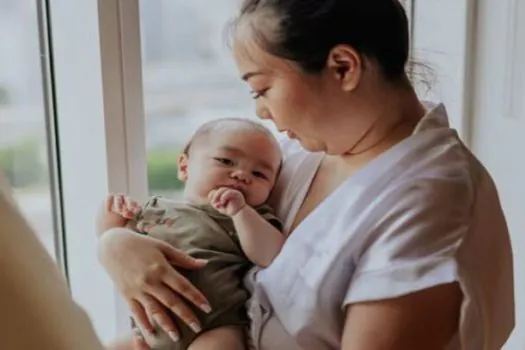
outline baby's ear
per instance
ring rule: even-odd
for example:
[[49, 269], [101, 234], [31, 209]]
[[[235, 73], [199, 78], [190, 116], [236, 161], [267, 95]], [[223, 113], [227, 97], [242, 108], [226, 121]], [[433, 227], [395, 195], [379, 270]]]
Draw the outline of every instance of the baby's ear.
[[178, 165], [178, 179], [183, 182], [186, 182], [188, 177], [187, 173], [188, 163], [188, 158], [186, 154], [181, 154], [179, 158]]

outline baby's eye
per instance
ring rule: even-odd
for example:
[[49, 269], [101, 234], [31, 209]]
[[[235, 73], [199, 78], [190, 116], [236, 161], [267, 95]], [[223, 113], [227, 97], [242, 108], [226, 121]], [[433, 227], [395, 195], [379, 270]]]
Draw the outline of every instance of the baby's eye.
[[218, 158], [213, 158], [217, 161], [222, 164], [227, 166], [231, 166], [234, 165], [234, 162], [231, 160], [227, 158], [223, 158], [217, 157]]
[[268, 180], [268, 178], [264, 173], [257, 171], [253, 172], [253, 174], [255, 177], [261, 178], [267, 180]]

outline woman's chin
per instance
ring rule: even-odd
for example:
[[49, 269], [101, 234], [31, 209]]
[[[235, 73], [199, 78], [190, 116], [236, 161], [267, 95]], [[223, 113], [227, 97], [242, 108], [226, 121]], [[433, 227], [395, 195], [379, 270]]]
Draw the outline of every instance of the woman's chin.
[[323, 152], [325, 151], [325, 147], [321, 144], [317, 142], [311, 140], [305, 139], [296, 138], [296, 140], [301, 144], [302, 148], [309, 152]]

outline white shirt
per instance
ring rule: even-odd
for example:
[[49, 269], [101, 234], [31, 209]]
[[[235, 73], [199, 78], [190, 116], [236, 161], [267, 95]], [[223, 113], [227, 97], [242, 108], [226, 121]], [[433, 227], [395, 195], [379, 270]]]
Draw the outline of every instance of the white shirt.
[[72, 300], [59, 270], [24, 219], [16, 208], [0, 172], [0, 246], [2, 250], [0, 257], [0, 349], [5, 350], [98, 350], [103, 349], [87, 316]]
[[[477, 350], [497, 350], [505, 343], [514, 326], [513, 266], [509, 235], [495, 187], [488, 173], [460, 141], [456, 132], [449, 127], [444, 105], [433, 106], [411, 136], [385, 152], [351, 177], [317, 207], [293, 232], [272, 265], [258, 273], [251, 311], [254, 341], [260, 350], [291, 350], [298, 349], [327, 350], [340, 349], [346, 306], [355, 303], [393, 298], [442, 284], [458, 281], [464, 294], [459, 330], [448, 349]], [[308, 153], [292, 140], [283, 143], [285, 162], [276, 190], [275, 207], [279, 217], [285, 218], [285, 229], [289, 230], [323, 156], [318, 153]]]

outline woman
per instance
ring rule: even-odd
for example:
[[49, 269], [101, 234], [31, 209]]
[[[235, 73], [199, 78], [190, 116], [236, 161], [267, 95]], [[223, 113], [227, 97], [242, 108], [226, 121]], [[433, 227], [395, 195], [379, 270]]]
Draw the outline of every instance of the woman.
[[[401, 349], [500, 349], [514, 327], [512, 257], [508, 233], [496, 190], [488, 173], [459, 140], [455, 131], [449, 128], [445, 108], [441, 105], [423, 105], [418, 99], [405, 73], [410, 48], [407, 18], [401, 5], [396, 0], [245, 0], [233, 27], [233, 53], [242, 77], [251, 87], [259, 118], [272, 120], [290, 138], [281, 144], [286, 157], [273, 202], [279, 215], [284, 219], [288, 239], [282, 251], [271, 266], [259, 272], [254, 283], [254, 303], [251, 310], [254, 340], [258, 349]], [[168, 331], [176, 331], [161, 307], [165, 304], [189, 323], [196, 321], [185, 305], [184, 297], [200, 306], [205, 300], [167, 262], [173, 253], [159, 242], [124, 231], [106, 232], [101, 241], [101, 259], [120, 290], [131, 306], [138, 324], [145, 330], [152, 330], [147, 317], [153, 317]], [[188, 258], [184, 267], [199, 267]]]

